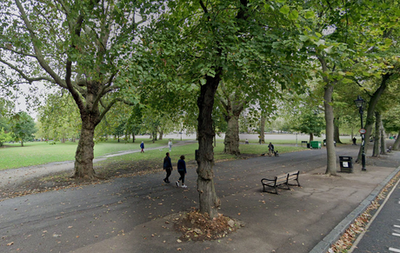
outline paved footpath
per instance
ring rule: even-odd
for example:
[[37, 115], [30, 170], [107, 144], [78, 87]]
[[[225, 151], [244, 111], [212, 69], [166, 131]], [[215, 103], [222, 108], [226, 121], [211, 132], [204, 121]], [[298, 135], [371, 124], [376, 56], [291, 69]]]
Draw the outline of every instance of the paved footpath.
[[[179, 235], [173, 228], [173, 220], [182, 213], [198, 206], [198, 195], [196, 189], [196, 174], [194, 169], [188, 172], [187, 189], [178, 188], [162, 182], [163, 173], [154, 174], [131, 178], [120, 178], [108, 183], [22, 197], [0, 202], [0, 234], [4, 237], [0, 243], [0, 252], [168, 252], [180, 250], [184, 252], [275, 252], [288, 253], [325, 252], [330, 243], [334, 242], [345, 228], [343, 224], [349, 224], [369, 203], [384, 185], [397, 173], [400, 162], [400, 153], [394, 152], [380, 158], [367, 158], [367, 172], [361, 172], [360, 166], [355, 165], [354, 173], [339, 173], [339, 177], [329, 177], [324, 174], [326, 163], [326, 149], [320, 149], [283, 154], [279, 157], [259, 157], [250, 159], [217, 163], [214, 168], [217, 195], [221, 198], [221, 213], [239, 220], [245, 224], [243, 228], [221, 240], [208, 242], [177, 242]], [[263, 193], [260, 181], [262, 177], [269, 177], [294, 170], [301, 170], [300, 181], [302, 187], [292, 187], [291, 191], [280, 191], [278, 195]], [[355, 157], [358, 150], [356, 146], [337, 147], [337, 155], [347, 155]], [[178, 176], [174, 169], [172, 179]]]

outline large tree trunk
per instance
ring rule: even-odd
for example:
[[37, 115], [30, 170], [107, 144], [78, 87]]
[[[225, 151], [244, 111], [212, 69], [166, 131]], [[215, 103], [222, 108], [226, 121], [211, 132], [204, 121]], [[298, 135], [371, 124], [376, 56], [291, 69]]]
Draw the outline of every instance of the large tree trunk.
[[227, 128], [224, 141], [224, 152], [230, 154], [236, 155], [236, 156], [240, 155], [239, 144], [239, 121], [238, 123], [239, 117], [235, 115], [233, 116], [224, 116], [227, 121]]
[[[326, 134], [326, 141], [327, 159], [327, 163], [326, 174], [331, 175], [336, 175], [336, 153], [334, 143], [334, 116], [332, 104], [333, 86], [330, 80], [326, 77], [328, 76], [324, 76], [323, 79], [325, 83], [324, 92], [324, 106], [325, 112]], [[327, 63], [323, 57], [317, 57], [321, 64], [322, 70], [326, 74], [328, 71]]]
[[315, 134], [311, 133], [309, 135], [309, 142], [313, 141], [314, 139], [314, 135]]
[[162, 140], [163, 138], [163, 131], [164, 130], [160, 129], [159, 134], [159, 140]]
[[340, 141], [340, 137], [339, 124], [340, 126], [339, 118], [334, 118], [334, 141], [336, 141], [336, 143], [343, 143]]
[[260, 131], [260, 137], [261, 143], [265, 143], [265, 123], [266, 119], [264, 115], [261, 113]]
[[387, 154], [386, 151], [387, 150], [386, 143], [386, 136], [385, 129], [383, 125], [382, 118], [380, 120], [380, 133], [381, 145], [380, 149], [381, 149], [380, 153], [385, 155]]
[[[364, 151], [366, 155], [367, 151], [370, 137], [371, 134], [374, 121], [374, 114], [376, 106], [382, 94], [386, 88], [387, 86], [388, 81], [392, 74], [388, 73], [383, 75], [382, 74], [382, 78], [380, 86], [375, 92], [372, 96], [368, 104], [368, 108], [366, 122], [364, 128], [365, 130], [366, 128], [365, 141], [365, 149]], [[361, 161], [362, 151], [362, 146], [360, 146], [360, 149], [357, 158], [356, 162], [360, 162]]]
[[230, 154], [236, 155], [240, 155], [239, 146], [239, 117], [244, 108], [245, 103], [245, 99], [239, 98], [238, 93], [231, 94], [226, 91], [223, 82], [221, 85], [221, 94], [218, 94], [218, 99], [222, 106], [223, 110], [224, 118], [227, 123], [227, 129], [225, 134], [224, 145], [224, 152]]
[[396, 139], [393, 145], [392, 149], [395, 150], [399, 150], [400, 144], [400, 129], [396, 137]]
[[381, 119], [380, 114], [379, 112], [375, 112], [375, 119], [376, 117], [375, 126], [374, 138], [373, 155], [371, 156], [376, 157], [378, 157], [380, 154], [379, 150], [380, 148], [380, 121]]
[[73, 177], [91, 179], [93, 179], [95, 174], [93, 167], [94, 152], [93, 151], [94, 145], [94, 141], [93, 141], [95, 125], [90, 119], [90, 117], [84, 117], [82, 124], [81, 132], [75, 157], [75, 166], [74, 164], [75, 171]]
[[327, 84], [325, 87], [324, 100], [325, 115], [326, 131], [326, 138], [327, 160], [327, 165], [326, 174], [332, 175], [336, 175], [336, 153], [334, 143], [334, 118], [333, 109], [331, 105], [332, 99], [333, 90], [333, 86], [331, 84]]
[[128, 133], [128, 129], [126, 126], [124, 135], [125, 143], [127, 143], [130, 139], [130, 134]]
[[215, 130], [215, 125], [213, 124], [214, 138], [214, 142], [213, 140], [214, 144], [214, 147], [218, 146], [217, 145], [217, 134]]
[[199, 145], [197, 161], [198, 165], [197, 172], [198, 176], [197, 183], [197, 188], [199, 195], [200, 212], [209, 214], [211, 218], [217, 217], [218, 214], [217, 209], [220, 205], [220, 201], [216, 194], [214, 184], [214, 176], [213, 165], [214, 161], [213, 146], [214, 129], [213, 128], [212, 114], [214, 102], [214, 97], [220, 81], [220, 77], [222, 69], [221, 68], [216, 71], [217, 74], [214, 77], [206, 76], [206, 84], [201, 86], [200, 95], [197, 102], [199, 108], [198, 127], [198, 137]]

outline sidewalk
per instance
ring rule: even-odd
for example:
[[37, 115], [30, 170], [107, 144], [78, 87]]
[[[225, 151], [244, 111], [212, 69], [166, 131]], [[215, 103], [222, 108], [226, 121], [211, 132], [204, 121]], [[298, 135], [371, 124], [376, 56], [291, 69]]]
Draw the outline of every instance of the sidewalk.
[[[232, 168], [232, 177], [229, 184], [218, 180], [219, 175], [223, 170], [216, 165], [216, 187], [222, 203], [220, 212], [227, 216], [241, 221], [246, 226], [218, 241], [194, 242], [181, 242], [177, 240], [180, 235], [173, 228], [173, 219], [181, 214], [176, 213], [160, 218], [156, 218], [146, 223], [135, 226], [131, 231], [78, 249], [71, 252], [153, 252], [157, 253], [178, 251], [194, 253], [201, 252], [216, 252], [220, 253], [237, 252], [318, 253], [326, 252], [330, 244], [335, 242], [346, 228], [369, 204], [387, 183], [399, 170], [400, 152], [394, 152], [380, 158], [367, 158], [367, 172], [361, 172], [360, 165], [354, 164], [354, 173], [338, 173], [339, 177], [329, 177], [324, 174], [326, 166], [304, 171], [300, 176], [301, 187], [292, 187], [291, 191], [281, 190], [278, 195], [270, 194], [261, 192], [260, 175], [250, 167], [245, 168], [237, 162], [229, 164]], [[186, 192], [191, 197], [196, 195], [196, 189], [193, 184]], [[243, 175], [236, 173], [235, 164], [243, 170]], [[275, 169], [270, 172], [278, 174], [279, 169]], [[255, 160], [249, 159], [248, 164]], [[229, 174], [229, 169], [225, 172]]]

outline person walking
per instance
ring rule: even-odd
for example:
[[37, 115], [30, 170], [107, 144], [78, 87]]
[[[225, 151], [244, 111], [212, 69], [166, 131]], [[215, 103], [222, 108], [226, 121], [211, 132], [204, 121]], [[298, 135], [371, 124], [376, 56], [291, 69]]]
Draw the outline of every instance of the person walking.
[[144, 153], [144, 142], [142, 141], [140, 145], [141, 151], [141, 153]]
[[172, 142], [170, 139], [168, 143], [169, 150], [171, 153], [172, 146]]
[[177, 168], [178, 172], [180, 175], [180, 177], [178, 181], [176, 181], [176, 186], [179, 187], [180, 185], [180, 181], [182, 181], [182, 188], [187, 188], [187, 186], [185, 184], [185, 176], [187, 173], [186, 168], [186, 164], [184, 160], [186, 156], [182, 155], [181, 154], [180, 159], [177, 164]]
[[169, 177], [171, 174], [171, 172], [173, 169], [170, 156], [168, 152], [167, 151], [166, 155], [165, 159], [164, 157], [163, 168], [166, 172], [166, 177], [162, 180], [166, 183], [170, 183], [169, 178]]

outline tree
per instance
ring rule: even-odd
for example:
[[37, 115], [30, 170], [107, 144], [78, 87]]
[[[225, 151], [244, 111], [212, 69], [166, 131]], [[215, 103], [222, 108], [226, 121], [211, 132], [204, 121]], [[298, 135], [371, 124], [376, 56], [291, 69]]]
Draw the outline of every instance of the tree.
[[4, 128], [2, 126], [0, 129], [0, 147], [2, 147], [4, 142], [11, 141], [12, 139], [12, 134], [9, 132], [5, 132]]
[[[141, 71], [142, 80], [167, 76], [162, 83], [178, 91], [188, 90], [197, 94], [198, 120], [197, 126], [199, 145], [197, 163], [199, 201], [201, 213], [207, 213], [212, 217], [217, 216], [217, 209], [220, 203], [214, 189], [213, 154], [213, 143], [214, 131], [212, 118], [215, 98], [216, 93], [221, 82], [234, 74], [236, 80], [246, 77], [257, 78], [257, 80], [271, 80], [271, 73], [279, 73], [279, 77], [273, 82], [256, 82], [247, 84], [246, 89], [254, 91], [262, 86], [269, 87], [271, 91], [263, 88], [262, 91], [274, 93], [275, 87], [284, 89], [290, 85], [301, 86], [305, 72], [288, 63], [299, 57], [296, 50], [298, 46], [290, 31], [292, 20], [298, 17], [297, 12], [288, 13], [280, 10], [284, 4], [274, 2], [239, 0], [241, 1], [187, 1], [177, 0], [168, 2], [168, 9], [156, 22], [150, 36], [144, 38], [145, 43], [148, 47], [148, 51], [154, 56], [152, 64], [147, 66], [146, 70], [151, 69], [156, 71], [150, 74], [145, 71]], [[160, 85], [160, 81], [147, 82], [148, 85]]]
[[[306, 2], [304, 6], [311, 9], [314, 22], [300, 26], [305, 33], [299, 37], [306, 44], [305, 48], [309, 55], [314, 54], [320, 63], [321, 69], [319, 75], [324, 84], [324, 102], [326, 127], [328, 164], [326, 174], [336, 174], [336, 156], [333, 144], [334, 126], [333, 95], [336, 87], [353, 83], [361, 84], [359, 92], [363, 90], [361, 79], [365, 80], [373, 76], [378, 77], [387, 73], [384, 64], [389, 63], [388, 67], [393, 67], [392, 63], [384, 62], [389, 49], [396, 42], [390, 36], [396, 35], [398, 30], [397, 13], [396, 8], [388, 7], [392, 5], [397, 6], [399, 2], [390, 0], [384, 1], [331, 1], [327, 2], [311, 1]], [[372, 15], [371, 9], [375, 10]]]
[[11, 101], [6, 98], [4, 98], [0, 97], [0, 129], [3, 129], [4, 133], [8, 133], [10, 131], [9, 120], [11, 114], [13, 109], [14, 105]]
[[[241, 93], [236, 91], [232, 92], [228, 91], [226, 85], [225, 87], [224, 82], [221, 82], [216, 96], [220, 104], [223, 111], [224, 118], [227, 123], [227, 127], [225, 135], [224, 146], [224, 152], [229, 154], [240, 155], [239, 146], [239, 117], [241, 113], [245, 107], [247, 100], [243, 99], [244, 97]], [[237, 89], [239, 90], [241, 86], [239, 83]]]
[[24, 142], [25, 141], [32, 140], [33, 138], [33, 134], [38, 130], [36, 130], [34, 121], [32, 117], [30, 116], [25, 112], [21, 112], [14, 114], [11, 118], [11, 129], [13, 137], [16, 141], [20, 141], [21, 145], [22, 147]]
[[[53, 86], [57, 86], [70, 93], [79, 111], [81, 122], [80, 136], [75, 158], [74, 177], [94, 178], [93, 161], [94, 133], [96, 127], [115, 103], [123, 101], [134, 104], [134, 95], [129, 80], [122, 80], [118, 78], [124, 58], [129, 58], [135, 50], [135, 43], [131, 43], [136, 34], [138, 25], [146, 21], [147, 16], [158, 11], [158, 5], [156, 1], [115, 1], [111, 0], [101, 1], [65, 1], [47, 0], [41, 1], [5, 0], [0, 3], [1, 14], [0, 53], [1, 74], [6, 81], [1, 84], [7, 88], [17, 87], [19, 83], [27, 83], [33, 86], [35, 82], [41, 81]], [[10, 74], [5, 69], [12, 70]]]
[[71, 95], [66, 92], [59, 91], [51, 94], [48, 94], [43, 105], [38, 108], [38, 119], [41, 124], [39, 129], [46, 139], [58, 139], [62, 142], [69, 138], [72, 139], [76, 139], [79, 135], [79, 131], [81, 128], [81, 122], [79, 119], [79, 112], [77, 107], [73, 100]]
[[388, 103], [384, 103], [389, 107], [383, 114], [382, 120], [384, 127], [386, 131], [395, 135], [397, 135], [395, 142], [392, 147], [393, 150], [397, 150], [399, 149], [400, 141], [399, 134], [400, 136], [400, 120], [398, 116], [400, 112], [400, 103], [397, 90], [400, 88], [398, 81], [395, 87], [391, 86], [388, 93], [393, 95], [395, 99]]
[[321, 136], [321, 132], [325, 127], [323, 117], [321, 117], [318, 111], [307, 109], [309, 108], [303, 108], [306, 109], [299, 112], [298, 111], [297, 118], [295, 115], [295, 117], [292, 121], [292, 129], [299, 132], [307, 134], [310, 136], [309, 141], [313, 141], [314, 135], [317, 136]]
[[354, 18], [350, 15], [352, 8], [356, 8], [356, 4], [346, 4], [346, 11], [342, 11], [344, 7], [340, 1], [324, 2], [311, 1], [304, 4], [311, 9], [306, 15], [312, 17], [307, 25], [307, 22], [303, 27], [304, 34], [300, 36], [300, 40], [304, 42], [306, 47], [306, 52], [315, 57], [318, 61], [320, 66], [317, 73], [316, 77], [323, 81], [321, 83], [324, 89], [323, 96], [325, 117], [327, 157], [327, 166], [326, 173], [336, 175], [336, 154], [334, 146], [334, 115], [332, 103], [332, 97], [334, 93], [334, 87], [338, 85], [343, 78], [338, 71], [343, 71], [347, 66], [351, 65], [351, 50], [349, 50], [349, 40], [354, 39], [348, 34], [352, 34], [354, 27], [348, 25], [348, 20]]
[[[368, 96], [366, 100], [368, 104], [365, 125], [366, 132], [365, 139], [368, 140], [371, 134], [374, 121], [375, 111], [381, 97], [395, 79], [396, 81], [400, 68], [400, 63], [398, 57], [398, 43], [400, 27], [397, 21], [399, 2], [391, 0], [381, 1], [366, 1], [368, 8], [362, 8], [355, 10], [359, 15], [358, 25], [360, 31], [362, 31], [358, 46], [359, 53], [353, 69], [355, 73], [355, 80], [359, 86], [359, 91]], [[360, 147], [357, 161], [361, 161], [362, 151]], [[370, 15], [370, 8], [375, 9], [374, 15]], [[365, 153], [369, 146], [365, 145]]]
[[[364, 136], [365, 140], [368, 141], [371, 135], [374, 122], [374, 118], [376, 110], [379, 100], [383, 93], [389, 85], [390, 79], [394, 72], [390, 71], [382, 73], [382, 76], [380, 81], [375, 91], [371, 95], [366, 89], [365, 91], [369, 96], [370, 97], [367, 101], [368, 106], [367, 107], [367, 114], [364, 127], [366, 130], [366, 132]], [[361, 161], [362, 152], [362, 148], [361, 146], [358, 155], [357, 162]], [[364, 152], [366, 153], [368, 149], [368, 144], [366, 144], [364, 148]]]
[[[247, 108], [251, 110], [259, 110], [261, 115], [261, 121], [259, 134], [262, 142], [264, 141], [264, 132], [265, 122], [267, 118], [272, 112], [276, 110], [276, 106], [274, 102], [276, 98], [280, 97], [279, 85], [274, 85], [275, 82], [272, 78], [268, 80], [260, 78], [255, 78], [251, 75], [247, 76], [243, 75], [244, 76], [233, 78], [232, 76], [223, 78], [227, 81], [222, 81], [216, 93], [216, 97], [223, 110], [224, 117], [227, 124], [227, 129], [224, 142], [225, 147], [223, 152], [236, 155], [240, 155], [239, 144], [239, 117], [243, 110]], [[254, 104], [258, 105], [254, 107], [250, 107]]]

